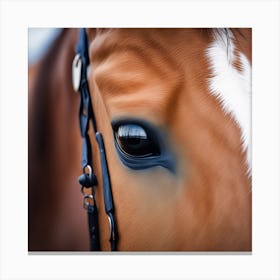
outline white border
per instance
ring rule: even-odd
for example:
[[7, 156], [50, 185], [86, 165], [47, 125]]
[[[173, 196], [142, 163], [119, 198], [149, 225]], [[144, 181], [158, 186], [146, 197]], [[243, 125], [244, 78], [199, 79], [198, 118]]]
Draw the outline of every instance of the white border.
[[[83, 1], [1, 1], [1, 141], [1, 246], [0, 273], [1, 279], [136, 279], [280, 279], [279, 236], [279, 126], [279, 1], [247, 1], [242, 1]], [[253, 27], [253, 162], [252, 166], [253, 184], [253, 255], [133, 255], [103, 256], [81, 255], [28, 255], [27, 250], [27, 37], [27, 27], [63, 27], [95, 26], [118, 27], [126, 26], [145, 27], [163, 26], [174, 27]]]

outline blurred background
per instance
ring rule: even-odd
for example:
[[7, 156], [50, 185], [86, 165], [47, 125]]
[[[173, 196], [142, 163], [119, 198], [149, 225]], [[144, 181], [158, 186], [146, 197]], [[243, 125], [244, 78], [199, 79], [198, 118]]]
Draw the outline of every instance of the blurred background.
[[58, 35], [61, 31], [61, 29], [59, 28], [29, 28], [28, 31], [28, 64], [31, 65], [35, 63], [41, 57], [42, 57], [50, 45]]
[[87, 230], [87, 217], [82, 206], [82, 197], [77, 179], [80, 174], [80, 137], [78, 123], [79, 98], [72, 88], [72, 62], [75, 55], [74, 49], [76, 42], [73, 38], [78, 33], [74, 30], [51, 28], [29, 28], [28, 33], [28, 163], [28, 251], [86, 251], [89, 247], [89, 242]]

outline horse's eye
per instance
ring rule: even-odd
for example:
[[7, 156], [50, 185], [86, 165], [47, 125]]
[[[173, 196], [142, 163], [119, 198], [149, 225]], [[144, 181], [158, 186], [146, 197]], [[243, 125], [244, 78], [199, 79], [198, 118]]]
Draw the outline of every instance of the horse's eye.
[[158, 145], [151, 135], [148, 134], [146, 130], [142, 127], [138, 125], [134, 124], [122, 124], [115, 129], [115, 135], [116, 141], [120, 149], [124, 154], [135, 157], [147, 157], [156, 155], [160, 154]]

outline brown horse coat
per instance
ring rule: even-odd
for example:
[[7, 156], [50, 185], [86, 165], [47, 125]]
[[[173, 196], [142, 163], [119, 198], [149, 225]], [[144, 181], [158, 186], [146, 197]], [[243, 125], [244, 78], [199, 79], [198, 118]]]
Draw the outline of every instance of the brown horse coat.
[[[246, 161], [246, 153], [242, 145], [242, 129], [232, 114], [224, 110], [219, 99], [210, 92], [208, 80], [214, 76], [206, 51], [216, 37], [213, 29], [103, 29], [88, 31], [90, 42], [90, 60], [89, 85], [98, 128], [102, 132], [105, 144], [120, 237], [118, 250], [135, 251], [178, 251], [251, 251], [251, 179]], [[30, 77], [29, 86], [29, 250], [88, 250], [86, 215], [82, 209], [77, 177], [81, 173], [80, 164], [81, 143], [78, 124], [78, 97], [71, 86], [71, 67], [78, 30], [71, 29], [63, 31]], [[142, 170], [134, 170], [121, 163], [115, 148], [111, 124], [114, 119], [131, 117], [147, 121], [165, 132], [168, 144], [176, 159], [176, 174], [162, 167], [155, 167]], [[96, 198], [99, 210], [101, 245], [103, 250], [109, 250], [109, 229], [103, 203], [99, 158], [94, 135], [90, 132], [93, 145], [94, 166], [99, 182], [96, 192]], [[235, 57], [230, 63], [239, 74], [243, 71], [240, 53], [251, 63], [251, 29], [231, 30]]]

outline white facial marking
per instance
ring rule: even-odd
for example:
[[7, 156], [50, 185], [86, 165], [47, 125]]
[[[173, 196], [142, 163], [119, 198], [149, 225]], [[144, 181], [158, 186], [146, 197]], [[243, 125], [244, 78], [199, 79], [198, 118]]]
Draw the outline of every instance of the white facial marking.
[[[224, 35], [221, 34], [221, 36], [217, 36], [206, 51], [212, 72], [211, 78], [209, 80], [209, 88], [212, 95], [216, 96], [221, 103], [223, 110], [227, 113], [231, 114], [240, 128], [241, 132], [242, 150], [246, 151], [248, 170], [248, 174], [251, 175], [251, 66], [246, 56], [242, 53], [238, 54], [242, 70], [241, 72], [232, 66], [235, 57], [234, 52], [234, 43], [230, 38], [229, 43], [229, 47], [227, 47], [227, 40]], [[232, 38], [232, 34], [228, 35]]]

